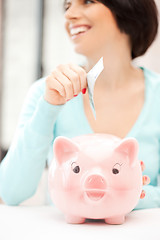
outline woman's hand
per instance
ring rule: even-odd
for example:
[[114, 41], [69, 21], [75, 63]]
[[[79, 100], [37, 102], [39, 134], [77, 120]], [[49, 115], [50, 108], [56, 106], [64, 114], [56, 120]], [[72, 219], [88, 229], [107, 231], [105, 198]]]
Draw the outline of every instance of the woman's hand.
[[83, 68], [77, 65], [73, 64], [64, 64], [66, 65], [61, 65], [57, 66], [55, 70], [51, 73], [51, 75], [47, 77], [46, 82], [46, 88], [45, 90], [44, 99], [48, 102], [53, 105], [59, 105], [64, 104], [69, 100], [77, 96], [80, 92], [85, 93], [87, 86], [87, 78], [86, 76], [87, 74]]
[[[150, 178], [148, 176], [144, 175], [142, 179], [143, 181], [143, 185], [148, 185], [150, 182]], [[142, 190], [140, 198], [143, 199], [145, 196], [145, 192], [146, 191]], [[141, 161], [141, 168], [143, 172], [145, 168], [145, 167], [144, 163], [145, 162]]]

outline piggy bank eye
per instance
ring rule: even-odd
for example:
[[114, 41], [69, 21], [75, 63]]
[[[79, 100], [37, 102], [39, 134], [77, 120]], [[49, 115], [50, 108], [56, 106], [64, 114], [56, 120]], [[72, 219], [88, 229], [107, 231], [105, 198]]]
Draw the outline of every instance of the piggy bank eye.
[[76, 174], [80, 172], [80, 167], [77, 165], [76, 164], [74, 161], [71, 166], [72, 169], [75, 174], [76, 172]]
[[79, 173], [80, 171], [80, 167], [78, 166], [76, 166], [73, 170], [74, 173]]
[[112, 171], [113, 174], [117, 174], [121, 171], [120, 170], [121, 165], [117, 163], [116, 163], [113, 168]]

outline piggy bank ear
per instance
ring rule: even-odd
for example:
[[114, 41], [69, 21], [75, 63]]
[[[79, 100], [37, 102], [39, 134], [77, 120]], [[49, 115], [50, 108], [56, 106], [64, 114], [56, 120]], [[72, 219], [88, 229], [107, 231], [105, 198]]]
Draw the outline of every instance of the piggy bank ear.
[[56, 138], [54, 142], [53, 149], [56, 161], [60, 164], [68, 160], [75, 159], [76, 159], [77, 156], [79, 151], [80, 151], [79, 146], [70, 139], [65, 137], [60, 136]]
[[121, 141], [121, 142], [115, 149], [116, 152], [120, 152], [127, 156], [128, 156], [131, 168], [132, 166], [133, 168], [135, 163], [136, 163], [138, 152], [138, 143], [136, 139], [134, 138], [127, 138], [129, 139], [125, 139]]

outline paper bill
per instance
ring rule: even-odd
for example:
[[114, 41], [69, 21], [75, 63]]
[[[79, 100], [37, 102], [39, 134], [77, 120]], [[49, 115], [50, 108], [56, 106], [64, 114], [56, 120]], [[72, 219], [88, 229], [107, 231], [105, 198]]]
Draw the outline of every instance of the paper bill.
[[93, 111], [93, 114], [96, 120], [96, 113], [95, 109], [93, 96], [94, 94], [94, 89], [95, 83], [98, 77], [103, 70], [104, 68], [103, 61], [103, 57], [101, 57], [101, 58], [94, 66], [87, 74], [88, 91], [89, 95], [89, 99], [92, 111]]

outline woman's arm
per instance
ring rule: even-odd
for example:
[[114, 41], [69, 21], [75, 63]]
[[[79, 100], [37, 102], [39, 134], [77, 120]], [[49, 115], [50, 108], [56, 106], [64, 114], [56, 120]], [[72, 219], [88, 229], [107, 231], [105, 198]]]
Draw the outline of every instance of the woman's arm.
[[[146, 175], [144, 175], [143, 178], [143, 188], [140, 199], [135, 209], [133, 210], [136, 210], [148, 208], [159, 208], [160, 206], [160, 186], [147, 185], [150, 183], [150, 178]], [[141, 166], [143, 172], [145, 170], [145, 166], [143, 161], [141, 161]], [[160, 178], [160, 175], [159, 176]]]
[[156, 186], [148, 185], [147, 186], [143, 186], [143, 190], [145, 191], [145, 197], [144, 199], [140, 199], [135, 209], [136, 210], [140, 209], [153, 208], [159, 208], [160, 206], [160, 186]]
[[54, 137], [53, 134], [54, 125], [58, 114], [64, 105], [52, 105], [46, 102], [43, 97], [44, 93], [45, 85], [44, 79], [36, 82], [31, 88], [24, 104], [15, 135], [10, 148], [6, 156], [2, 162], [0, 166], [0, 195], [3, 200], [6, 204], [13, 205], [17, 205], [34, 194], [37, 188], [42, 173], [45, 166], [49, 149], [52, 141]]
[[67, 64], [65, 65], [59, 65], [47, 78], [37, 82], [34, 84], [29, 93], [23, 109], [14, 139], [7, 155], [0, 166], [0, 194], [4, 202], [8, 204], [15, 205], [32, 196], [36, 190], [43, 170], [45, 166], [47, 157], [51, 143], [54, 137], [53, 134], [54, 125], [56, 121], [59, 112], [68, 100], [73, 98], [87, 87], [86, 71], [80, 67], [74, 64]]

